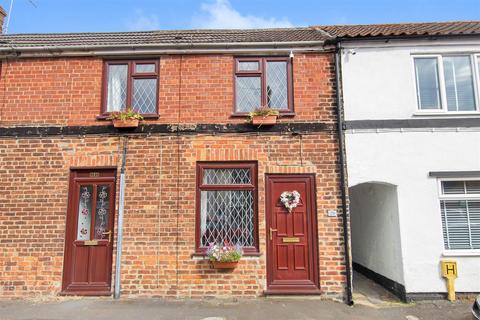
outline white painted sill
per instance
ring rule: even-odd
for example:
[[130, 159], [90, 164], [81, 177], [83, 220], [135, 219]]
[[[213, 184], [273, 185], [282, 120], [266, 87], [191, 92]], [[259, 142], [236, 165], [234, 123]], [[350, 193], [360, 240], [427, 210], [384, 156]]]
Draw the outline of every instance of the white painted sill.
[[417, 111], [413, 113], [414, 118], [415, 117], [420, 117], [424, 116], [433, 117], [431, 116], [438, 117], [466, 117], [464, 116], [471, 117], [480, 117], [480, 113], [479, 111], [467, 112], [446, 112], [442, 111], [438, 112]]
[[450, 250], [448, 251], [444, 251], [442, 254], [443, 256], [448, 257], [456, 257], [454, 256], [463, 257], [469, 257], [469, 256], [473, 257], [480, 256], [480, 250]]

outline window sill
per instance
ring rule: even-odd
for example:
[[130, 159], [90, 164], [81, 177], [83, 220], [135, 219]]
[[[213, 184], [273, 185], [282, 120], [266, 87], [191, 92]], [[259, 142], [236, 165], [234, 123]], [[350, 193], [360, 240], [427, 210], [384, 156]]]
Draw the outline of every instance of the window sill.
[[442, 252], [442, 256], [447, 257], [470, 257], [468, 256], [475, 257], [480, 256], [480, 250], [451, 250], [447, 251]]
[[[249, 114], [247, 113], [233, 113], [229, 116], [232, 118], [244, 118], [249, 117]], [[286, 117], [295, 117], [296, 115], [296, 113], [294, 112], [280, 112], [279, 118]]]
[[414, 113], [413, 114], [414, 117], [429, 116], [429, 117], [433, 116], [438, 117], [436, 116], [443, 117], [461, 117], [466, 116], [473, 117], [477, 116], [480, 117], [480, 112], [476, 111], [472, 112], [422, 112], [418, 111]]
[[[142, 115], [145, 121], [146, 120], [154, 120], [159, 119], [159, 115], [157, 114], [144, 114], [146, 115]], [[110, 115], [108, 114], [101, 114], [96, 116], [96, 120], [101, 121], [109, 121], [109, 119], [108, 119]]]

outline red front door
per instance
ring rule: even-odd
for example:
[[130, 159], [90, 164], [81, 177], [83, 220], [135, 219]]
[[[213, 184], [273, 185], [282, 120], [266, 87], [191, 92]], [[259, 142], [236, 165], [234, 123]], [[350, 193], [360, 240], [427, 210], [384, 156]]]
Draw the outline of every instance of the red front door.
[[[319, 293], [316, 217], [315, 196], [315, 175], [266, 175], [266, 222], [267, 244], [267, 293], [305, 293]], [[281, 201], [282, 192], [292, 193], [296, 190], [300, 195], [298, 205], [289, 211]]]
[[112, 249], [113, 229], [115, 206], [115, 183], [116, 169], [94, 169], [84, 170], [71, 170], [69, 189], [65, 244], [64, 264], [62, 290], [62, 294], [89, 295], [111, 295]]

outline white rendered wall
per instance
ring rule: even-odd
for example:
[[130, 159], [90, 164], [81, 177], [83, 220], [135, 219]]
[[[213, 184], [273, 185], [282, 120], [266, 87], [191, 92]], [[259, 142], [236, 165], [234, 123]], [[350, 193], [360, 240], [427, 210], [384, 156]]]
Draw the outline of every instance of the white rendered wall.
[[[347, 133], [346, 138], [349, 186], [371, 181], [378, 181], [397, 185], [398, 197], [400, 237], [403, 261], [404, 284], [408, 292], [446, 292], [445, 283], [440, 274], [439, 261], [443, 258], [451, 258], [458, 261], [459, 276], [456, 282], [456, 290], [460, 292], [480, 292], [480, 255], [471, 257], [456, 256], [452, 257], [444, 256], [444, 250], [437, 179], [427, 176], [432, 171], [467, 171], [480, 169], [480, 132], [393, 132], [391, 133]], [[391, 255], [384, 255], [385, 259], [392, 260], [386, 263], [391, 264], [397, 261]]]
[[[413, 55], [418, 54], [458, 52], [467, 53], [480, 53], [480, 39], [476, 43], [456, 46], [449, 44], [433, 46], [429, 41], [429, 46], [414, 45], [410, 46], [374, 47], [363, 47], [358, 44], [345, 44], [344, 47], [353, 49], [355, 54], [348, 53], [349, 49], [344, 50], [342, 56], [342, 71], [343, 93], [345, 112], [345, 120], [406, 119], [425, 117], [417, 112], [416, 90], [413, 63]], [[384, 42], [375, 44], [383, 46]]]
[[[456, 282], [456, 290], [460, 292], [480, 292], [480, 252], [473, 256], [448, 256], [444, 249], [438, 192], [438, 180], [427, 175], [432, 171], [480, 171], [480, 128], [418, 129], [409, 129], [395, 128], [390, 130], [349, 130], [346, 135], [347, 162], [349, 183], [349, 187], [368, 182], [382, 182], [396, 185], [398, 193], [399, 226], [404, 284], [408, 293], [446, 292], [445, 281], [441, 278], [439, 264], [440, 259], [453, 259], [458, 261], [459, 276]], [[417, 107], [412, 54], [434, 53], [439, 54], [453, 52], [480, 54], [480, 40], [462, 40], [462, 43], [429, 41], [407, 44], [389, 43], [344, 43], [345, 50], [354, 49], [355, 54], [342, 54], [342, 75], [345, 116], [345, 121], [362, 120], [410, 119], [435, 119], [449, 117], [449, 115], [440, 115], [436, 116], [419, 114]], [[398, 261], [390, 255], [383, 255], [389, 261], [385, 264], [392, 265]], [[479, 112], [456, 117], [479, 117]], [[399, 272], [392, 268], [392, 277]]]
[[352, 247], [352, 257], [354, 262], [399, 283], [404, 284], [400, 240], [400, 233], [398, 217], [397, 191], [395, 186], [377, 183], [365, 183], [353, 187], [349, 189], [350, 200]]

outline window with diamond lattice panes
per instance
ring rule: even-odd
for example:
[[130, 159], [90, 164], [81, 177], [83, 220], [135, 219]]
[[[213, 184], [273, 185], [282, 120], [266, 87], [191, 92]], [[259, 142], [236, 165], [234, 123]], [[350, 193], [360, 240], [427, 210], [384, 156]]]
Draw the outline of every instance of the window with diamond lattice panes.
[[198, 167], [199, 182], [197, 198], [199, 202], [197, 211], [197, 250], [202, 251], [211, 244], [222, 244], [226, 243], [243, 246], [245, 252], [258, 252], [256, 205], [257, 190], [256, 181], [256, 165], [252, 163], [238, 164], [219, 163], [209, 164], [200, 163]]
[[158, 61], [152, 60], [153, 61], [138, 60], [136, 61], [109, 61], [105, 62], [105, 94], [104, 109], [104, 113], [124, 111], [130, 107], [135, 111], [144, 115], [157, 115], [158, 87]]
[[291, 62], [289, 58], [275, 58], [237, 58], [236, 62], [235, 85], [235, 113], [244, 114], [263, 106], [279, 110], [281, 112], [293, 112], [293, 102], [291, 86], [292, 80]]

